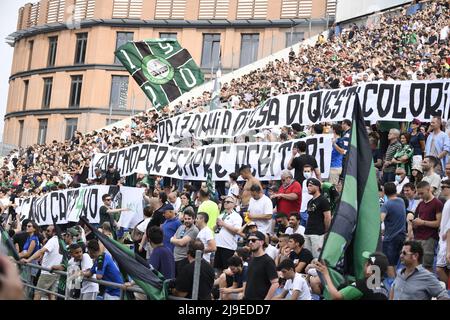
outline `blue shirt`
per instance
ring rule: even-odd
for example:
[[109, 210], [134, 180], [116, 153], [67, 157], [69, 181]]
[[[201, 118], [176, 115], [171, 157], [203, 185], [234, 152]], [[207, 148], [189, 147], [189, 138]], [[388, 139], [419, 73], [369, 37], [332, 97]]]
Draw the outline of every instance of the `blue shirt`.
[[181, 221], [176, 217], [172, 218], [174, 219], [167, 220], [162, 224], [163, 238], [163, 242], [164, 246], [170, 250], [173, 254], [174, 248], [174, 244], [170, 243], [170, 239], [174, 236], [178, 228], [181, 224]]
[[33, 251], [30, 256], [36, 252], [40, 249], [40, 245], [39, 238], [35, 235], [33, 235], [28, 237], [23, 247], [23, 251], [28, 251], [28, 250], [30, 246], [32, 241], [34, 240], [35, 242], [35, 247]]
[[[119, 269], [113, 260], [110, 254], [106, 253], [105, 252], [102, 268], [98, 268], [99, 260], [100, 257], [95, 260], [93, 265], [91, 269], [91, 273], [101, 275], [103, 276], [102, 280], [116, 283], [120, 284], [124, 283]], [[111, 287], [105, 286], [105, 292], [110, 295], [115, 296], [120, 296], [120, 289]]]
[[400, 198], [395, 199], [391, 199], [384, 203], [381, 208], [380, 212], [386, 214], [384, 221], [385, 228], [384, 233], [384, 241], [389, 241], [401, 233], [406, 234], [406, 212], [404, 200]]
[[[333, 146], [331, 157], [331, 168], [340, 168], [342, 167], [343, 155], [338, 152]], [[336, 141], [336, 145], [341, 148], [344, 148], [344, 139], [342, 138], [337, 138]]]
[[175, 266], [174, 257], [172, 253], [168, 248], [164, 246], [160, 246], [153, 249], [149, 259], [149, 264], [153, 266], [153, 268], [159, 271], [166, 279], [170, 279], [175, 278]]

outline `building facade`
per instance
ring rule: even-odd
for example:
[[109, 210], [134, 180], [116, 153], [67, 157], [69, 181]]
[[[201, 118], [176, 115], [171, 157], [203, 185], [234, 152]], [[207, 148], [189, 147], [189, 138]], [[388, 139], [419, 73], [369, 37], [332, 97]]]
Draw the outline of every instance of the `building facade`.
[[231, 71], [276, 52], [326, 29], [334, 20], [336, 0], [42, 0], [34, 4], [27, 4], [19, 10], [17, 29], [7, 40], [14, 48], [14, 56], [12, 65], [3, 139], [6, 144], [22, 146], [71, 138], [74, 130], [88, 132], [149, 108], [150, 103], [115, 57], [113, 52], [126, 41], [156, 38], [177, 38], [181, 45], [189, 50], [195, 61], [203, 70], [207, 79], [218, 67], [220, 55], [223, 72]]

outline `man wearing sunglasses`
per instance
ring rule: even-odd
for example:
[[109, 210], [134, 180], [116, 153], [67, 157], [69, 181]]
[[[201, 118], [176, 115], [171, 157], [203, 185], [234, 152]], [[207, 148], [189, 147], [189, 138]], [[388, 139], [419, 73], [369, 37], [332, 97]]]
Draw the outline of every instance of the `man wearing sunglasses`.
[[448, 300], [449, 297], [446, 289], [442, 287], [439, 281], [434, 274], [425, 269], [422, 265], [422, 263], [424, 252], [421, 243], [417, 241], [406, 241], [403, 246], [400, 256], [401, 262], [405, 267], [399, 271], [391, 289], [390, 296], [390, 300], [430, 300], [435, 297], [439, 300]]
[[278, 276], [274, 260], [267, 255], [264, 250], [265, 235], [261, 231], [257, 231], [254, 233], [250, 234], [248, 240], [250, 249], [253, 255], [253, 259], [249, 265], [247, 277], [247, 284], [245, 289], [244, 300], [269, 300], [273, 298], [275, 292], [278, 287]]
[[123, 208], [113, 209], [112, 206], [112, 199], [111, 195], [105, 193], [102, 197], [103, 204], [104, 205], [99, 208], [100, 220], [99, 224], [100, 226], [105, 222], [109, 222], [113, 228], [116, 224], [114, 220], [113, 215], [114, 213], [118, 213], [126, 211], [131, 211], [127, 208]]

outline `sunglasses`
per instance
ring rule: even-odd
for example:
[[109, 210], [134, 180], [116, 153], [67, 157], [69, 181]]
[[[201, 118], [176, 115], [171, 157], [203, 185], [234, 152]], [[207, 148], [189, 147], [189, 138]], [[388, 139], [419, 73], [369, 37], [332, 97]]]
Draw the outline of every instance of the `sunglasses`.
[[402, 251], [401, 253], [402, 255], [406, 255], [415, 254], [413, 253], [409, 253], [405, 251]]

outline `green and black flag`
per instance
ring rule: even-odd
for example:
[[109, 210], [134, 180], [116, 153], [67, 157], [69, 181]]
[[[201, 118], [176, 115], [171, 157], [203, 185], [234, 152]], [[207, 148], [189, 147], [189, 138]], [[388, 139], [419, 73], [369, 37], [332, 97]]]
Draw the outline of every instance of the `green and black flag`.
[[13, 257], [16, 261], [19, 261], [20, 260], [19, 255], [15, 247], [13, 242], [10, 237], [8, 233], [3, 227], [0, 223], [0, 231], [1, 235], [0, 240], [1, 238], [1, 243], [5, 246], [8, 251], [9, 256]]
[[[334, 284], [338, 288], [356, 279], [364, 279], [364, 265], [367, 259], [363, 257], [363, 251], [374, 252], [379, 248], [380, 238], [380, 215], [378, 189], [371, 151], [369, 147], [368, 137], [358, 97], [356, 95], [352, 123], [350, 144], [347, 153], [343, 188], [341, 198], [333, 218], [329, 233], [326, 239], [319, 259], [323, 260], [327, 266]], [[325, 289], [325, 298], [327, 294]]]
[[129, 42], [118, 48], [115, 54], [132, 76], [158, 111], [183, 94], [198, 86], [204, 82], [204, 77], [202, 72], [193, 59], [188, 51], [180, 46], [176, 39], [151, 39], [137, 42]]
[[117, 263], [119, 267], [119, 269], [131, 277], [136, 284], [140, 287], [151, 300], [163, 300], [167, 299], [168, 290], [164, 277], [156, 270], [150, 267], [147, 261], [138, 255], [133, 251], [124, 245], [104, 235], [95, 228], [83, 217], [79, 219], [83, 221], [94, 234], [102, 243]]

